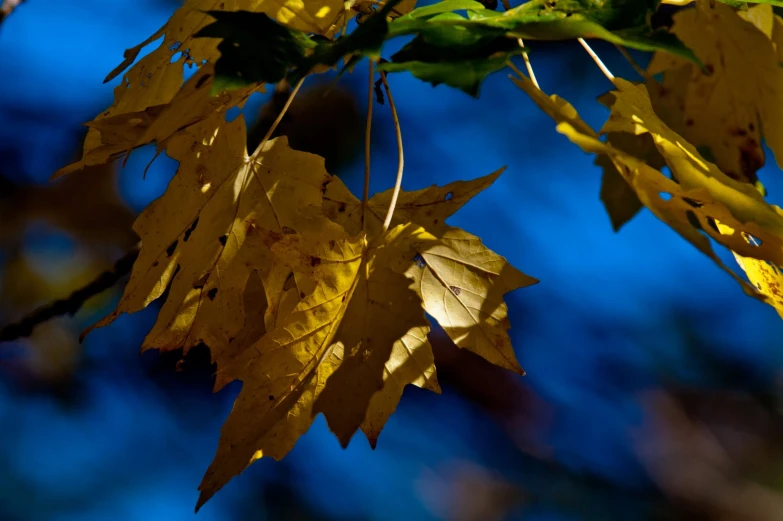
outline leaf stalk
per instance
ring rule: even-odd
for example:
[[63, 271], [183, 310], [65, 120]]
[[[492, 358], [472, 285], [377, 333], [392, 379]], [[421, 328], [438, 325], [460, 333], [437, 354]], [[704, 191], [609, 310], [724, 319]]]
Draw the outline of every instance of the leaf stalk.
[[395, 128], [398, 152], [398, 166], [396, 180], [389, 207], [383, 224], [381, 233], [385, 232], [389, 229], [400, 192], [404, 166], [404, 155], [401, 131], [398, 115], [393, 97], [387, 81], [386, 75], [384, 71], [380, 71], [380, 74], [386, 95], [388, 99], [391, 112]]

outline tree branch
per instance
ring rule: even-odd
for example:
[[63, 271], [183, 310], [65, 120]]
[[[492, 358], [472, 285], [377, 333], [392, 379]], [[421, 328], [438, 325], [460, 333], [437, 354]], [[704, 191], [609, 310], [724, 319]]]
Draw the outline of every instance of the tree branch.
[[30, 336], [36, 326], [59, 316], [66, 315], [73, 316], [90, 298], [99, 294], [115, 285], [122, 277], [130, 273], [132, 267], [139, 254], [140, 243], [134, 248], [117, 261], [112, 270], [105, 271], [90, 283], [82, 288], [73, 292], [69, 297], [52, 302], [37, 309], [19, 321], [8, 325], [0, 329], [0, 342], [6, 342]]

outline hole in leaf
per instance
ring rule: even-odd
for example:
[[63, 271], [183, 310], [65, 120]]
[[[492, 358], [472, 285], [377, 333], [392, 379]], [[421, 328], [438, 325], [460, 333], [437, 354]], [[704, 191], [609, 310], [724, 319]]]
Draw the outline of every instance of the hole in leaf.
[[218, 292], [218, 290], [217, 288], [213, 288], [208, 291], [207, 296], [210, 300], [214, 300]]
[[178, 244], [178, 240], [176, 240], [167, 248], [166, 252], [168, 257], [171, 257], [175, 251]]
[[180, 47], [182, 42], [176, 41], [169, 46], [169, 50], [173, 52], [177, 51]]
[[177, 53], [173, 54], [170, 60], [170, 63], [173, 64], [180, 60], [180, 59], [183, 55], [183, 52], [175, 52]]
[[186, 231], [183, 238], [184, 242], [188, 241], [192, 233], [196, 228], [198, 224], [199, 218], [197, 217], [193, 222], [191, 226]]
[[453, 192], [448, 192], [446, 195], [444, 200], [448, 201], [453, 199]]
[[659, 192], [659, 197], [665, 201], [669, 201], [672, 197], [672, 196], [670, 193], [661, 191], [663, 192]]
[[749, 243], [750, 244], [757, 247], [762, 245], [763, 241], [760, 239], [748, 233], [744, 233], [745, 237]]
[[424, 259], [420, 254], [416, 254], [413, 260], [416, 266], [420, 268], [424, 268], [426, 265], [426, 263]]
[[689, 210], [687, 211], [686, 212], [686, 217], [689, 223], [695, 228], [699, 230], [703, 230], [701, 223], [696, 215], [693, 211]]

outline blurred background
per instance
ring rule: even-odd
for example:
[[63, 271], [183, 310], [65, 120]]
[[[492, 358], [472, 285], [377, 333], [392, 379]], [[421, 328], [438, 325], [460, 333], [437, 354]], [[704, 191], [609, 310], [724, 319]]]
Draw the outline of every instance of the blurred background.
[[[506, 164], [506, 174], [449, 221], [481, 237], [487, 245], [542, 283], [508, 295], [513, 342], [527, 377], [510, 374], [456, 348], [438, 330], [433, 333], [442, 397], [409, 387], [373, 452], [360, 435], [343, 451], [320, 417], [284, 461], [260, 460], [231, 482], [194, 517], [198, 484], [216, 449], [219, 431], [239, 387], [235, 384], [213, 395], [208, 351], [194, 348], [187, 356], [137, 352], [154, 320], [158, 305], [95, 331], [80, 345], [79, 332], [112, 309], [124, 282], [90, 300], [75, 316], [55, 319], [38, 326], [29, 338], [0, 344], [0, 521], [182, 520], [417, 520], [484, 521], [507, 520], [783, 520], [783, 415], [781, 408], [783, 323], [773, 309], [746, 297], [733, 280], [646, 211], [615, 235], [599, 199], [600, 171], [586, 155], [554, 131], [554, 124], [500, 72], [483, 84], [480, 100], [403, 75], [389, 76], [400, 113], [406, 156], [406, 190], [484, 175]], [[138, 241], [130, 228], [136, 214], [163, 192], [177, 165], [164, 156], [154, 162], [144, 181], [141, 173], [155, 152], [149, 147], [134, 152], [126, 166], [96, 167], [49, 184], [53, 171], [79, 157], [85, 122], [111, 103], [113, 85], [101, 81], [122, 59], [123, 51], [155, 32], [179, 5], [177, 0], [27, 0], [0, 24], [0, 325], [18, 320], [40, 305], [67, 296], [109, 268]], [[281, 127], [295, 147], [324, 155], [331, 171], [361, 194], [366, 67], [360, 67], [329, 91], [328, 79], [308, 82]], [[612, 87], [577, 43], [528, 44], [541, 88], [568, 98], [590, 124], [599, 127], [607, 114], [594, 98]], [[375, 105], [372, 192], [391, 187], [396, 167], [396, 147], [388, 106]], [[279, 101], [272, 94], [252, 98], [243, 112], [259, 138]], [[639, 79], [615, 48], [598, 43], [595, 48], [616, 76]], [[759, 173], [774, 203], [783, 201], [783, 180], [769, 153], [769, 165]]]

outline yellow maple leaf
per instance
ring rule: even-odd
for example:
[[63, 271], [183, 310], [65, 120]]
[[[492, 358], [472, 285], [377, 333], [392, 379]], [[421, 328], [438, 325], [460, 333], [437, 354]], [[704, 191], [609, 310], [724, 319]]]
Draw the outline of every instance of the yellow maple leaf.
[[[743, 256], [733, 252], [735, 258], [739, 266], [742, 268], [749, 280], [761, 294], [767, 298], [767, 303], [771, 305], [783, 319], [783, 273], [779, 267], [775, 265], [765, 261]], [[723, 234], [731, 235], [735, 233], [734, 229], [720, 222], [716, 222], [719, 231]], [[751, 237], [745, 236], [743, 237], [749, 244], [755, 241]], [[774, 207], [782, 216], [783, 212], [778, 207]]]
[[[414, 280], [414, 287], [425, 308], [442, 326], [457, 346], [471, 350], [494, 364], [524, 374], [516, 359], [505, 331], [508, 327], [507, 308], [502, 298], [505, 293], [538, 282], [509, 265], [505, 259], [487, 249], [479, 239], [461, 230], [449, 227], [445, 221], [473, 197], [491, 185], [505, 169], [504, 167], [486, 176], [468, 181], [457, 181], [440, 187], [434, 185], [421, 190], [400, 193], [393, 217], [392, 224], [413, 223], [422, 227], [441, 241], [431, 251], [419, 253], [425, 257], [431, 256], [438, 270], [428, 266], [424, 271], [411, 268], [406, 274]], [[341, 185], [333, 184], [328, 187], [324, 196], [324, 212], [329, 218], [345, 227], [349, 233], [358, 233], [362, 228], [362, 203]], [[368, 201], [365, 228], [371, 238], [380, 231], [391, 197], [392, 189], [377, 194]], [[436, 289], [431, 280], [435, 272], [440, 277], [455, 282]], [[468, 278], [472, 286], [460, 297], [461, 286]], [[454, 260], [448, 267], [441, 263], [446, 256]], [[433, 296], [440, 290], [440, 297]], [[419, 259], [419, 265], [427, 262]], [[425, 283], [422, 287], [422, 272]]]
[[[400, 192], [393, 216], [392, 225], [413, 222], [423, 227], [429, 232], [435, 234], [449, 227], [444, 222], [477, 194], [490, 186], [506, 168], [504, 167], [486, 176], [468, 181], [457, 181], [440, 187], [435, 185], [420, 190]], [[324, 212], [331, 220], [344, 226], [348, 233], [355, 234], [362, 231], [362, 203], [343, 184], [330, 184], [324, 195]], [[389, 189], [370, 198], [367, 205], [365, 230], [372, 238], [379, 233], [390, 203], [393, 190]]]
[[[627, 134], [635, 137], [648, 135], [672, 172], [673, 180], [668, 178], [658, 169], [647, 163], [652, 160], [646, 151], [643, 157], [634, 156], [640, 150], [623, 150], [598, 139], [598, 135], [581, 120], [571, 106], [558, 98], [534, 91], [528, 80], [522, 80], [520, 85], [557, 122], [557, 130], [587, 152], [604, 156], [611, 162], [642, 204], [737, 280], [747, 294], [763, 300], [767, 298], [725, 266], [713, 250], [710, 239], [743, 256], [779, 264], [783, 254], [780, 235], [783, 230], [783, 219], [777, 210], [766, 203], [760, 193], [751, 185], [731, 179], [699, 154], [695, 147], [661, 121], [653, 110], [646, 88], [615, 77], [616, 89], [602, 99], [613, 111], [601, 132], [611, 134]], [[736, 232], [730, 234], [718, 232], [715, 221], [725, 224]], [[752, 242], [745, 241], [744, 237], [754, 238]]]
[[[231, 2], [220, 0], [190, 0], [177, 10], [162, 28], [145, 41], [125, 52], [125, 60], [106, 77], [108, 82], [126, 70], [136, 59], [144, 47], [163, 37], [160, 45], [130, 68], [114, 91], [114, 104], [87, 124], [90, 128], [84, 144], [83, 159], [56, 172], [53, 177], [58, 177], [88, 166], [105, 163], [141, 145], [156, 141], [160, 144], [184, 126], [204, 120], [216, 111], [224, 111], [232, 106], [243, 103], [256, 88], [251, 87], [223, 93], [212, 99], [209, 94], [214, 76], [213, 67], [220, 54], [217, 48], [219, 40], [214, 38], [193, 38], [201, 29], [213, 21], [206, 11], [215, 10], [248, 11], [264, 13], [289, 27], [310, 33], [331, 35], [346, 18], [345, 6], [341, 0], [238, 0]], [[185, 66], [200, 68], [199, 72], [183, 86]], [[164, 120], [154, 129], [149, 128], [159, 119]]]
[[514, 268], [502, 257], [485, 247], [479, 238], [457, 228], [450, 228], [440, 235], [438, 242], [420, 249], [420, 260], [408, 269], [406, 274], [414, 280], [413, 289], [422, 300], [424, 309], [435, 318], [455, 344], [479, 355], [495, 365], [524, 374], [516, 359], [507, 331], [510, 326], [507, 316], [507, 306], [503, 299], [504, 294], [518, 288], [532, 285], [539, 282]]
[[651, 87], [656, 108], [665, 121], [692, 144], [709, 150], [710, 158], [725, 173], [734, 179], [755, 183], [757, 170], [766, 162], [761, 142], [761, 134], [778, 159], [783, 158], [783, 106], [779, 103], [783, 93], [783, 71], [779, 66], [779, 50], [770, 38], [774, 36], [771, 5], [754, 6], [745, 12], [738, 12], [726, 5], [703, 0], [675, 14], [672, 30], [696, 55], [705, 65], [704, 72], [691, 64], [665, 53], [656, 53], [648, 68], [650, 74], [664, 73], [663, 84]]
[[373, 442], [383, 423], [393, 411], [405, 384], [411, 383], [438, 391], [430, 345], [426, 337], [428, 323], [414, 293], [408, 289], [406, 278], [390, 266], [409, 263], [416, 253], [415, 247], [436, 239], [415, 225], [401, 225], [387, 232], [370, 246], [362, 233], [353, 239], [323, 232], [323, 220], [315, 219], [292, 235], [258, 229], [265, 243], [296, 272], [308, 274], [316, 283], [314, 291], [300, 301], [278, 326], [245, 351], [224, 371], [243, 382], [242, 390], [223, 428], [217, 453], [200, 486], [199, 506], [254, 460], [264, 456], [281, 459], [311, 424], [315, 415], [322, 411], [330, 428], [345, 445], [355, 431], [361, 427]]
[[204, 341], [210, 348], [213, 360], [222, 365], [244, 347], [237, 338], [245, 324], [247, 283], [252, 273], [259, 274], [264, 298], [253, 303], [256, 314], [262, 309], [265, 327], [274, 327], [290, 269], [276, 260], [269, 249], [248, 232], [258, 225], [286, 234], [297, 226], [308, 208], [321, 208], [323, 185], [333, 179], [325, 170], [322, 157], [290, 149], [285, 137], [270, 140], [251, 158], [245, 148], [246, 131], [243, 117], [228, 123], [220, 116], [213, 116], [220, 121], [206, 120], [173, 137], [169, 147], [171, 157], [180, 161], [179, 169], [164, 195], [149, 206], [137, 219], [134, 228], [141, 238], [142, 247], [123, 296], [115, 311], [97, 325], [106, 325], [123, 312], [132, 313], [145, 307], [169, 288], [168, 295], [155, 324], [143, 343], [143, 349], [185, 350]]

